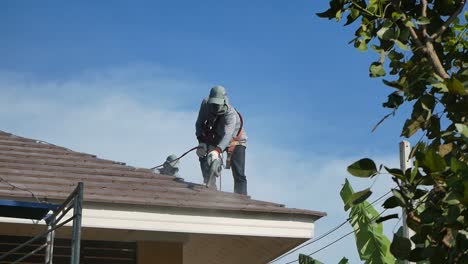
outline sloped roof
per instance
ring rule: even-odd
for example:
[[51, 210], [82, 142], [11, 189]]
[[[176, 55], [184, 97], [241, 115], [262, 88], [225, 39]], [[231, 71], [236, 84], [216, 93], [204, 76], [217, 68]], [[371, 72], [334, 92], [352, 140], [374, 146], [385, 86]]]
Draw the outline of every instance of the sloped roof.
[[[177, 181], [175, 177], [157, 174], [150, 169], [128, 166], [120, 162], [98, 158], [94, 155], [72, 151], [66, 148], [40, 141], [17, 136], [0, 131], [0, 197], [32, 197], [25, 189], [32, 191], [38, 198], [59, 199], [65, 199], [75, 187], [78, 182], [83, 182], [85, 187], [84, 198], [85, 202], [93, 202], [119, 204], [132, 204], [156, 206], [186, 208], [273, 213], [301, 215], [318, 218], [327, 214], [315, 211], [287, 208], [280, 204], [254, 200], [247, 196], [208, 189], [202, 185]], [[6, 181], [19, 188], [14, 187], [2, 181]]]

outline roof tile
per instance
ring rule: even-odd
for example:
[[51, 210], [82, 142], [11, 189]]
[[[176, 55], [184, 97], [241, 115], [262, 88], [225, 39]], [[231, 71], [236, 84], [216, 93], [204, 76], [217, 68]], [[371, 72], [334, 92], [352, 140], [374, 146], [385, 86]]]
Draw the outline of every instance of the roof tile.
[[327, 214], [321, 212], [289, 208], [284, 207], [284, 205], [251, 199], [247, 196], [208, 189], [201, 185], [187, 182], [176, 181], [175, 177], [158, 174], [147, 168], [138, 168], [125, 165], [125, 163], [102, 159], [90, 154], [77, 152], [58, 146], [41, 141], [17, 136], [0, 131], [0, 179], [8, 182], [20, 188], [15, 188], [7, 184], [0, 184], [0, 196], [15, 197], [31, 197], [23, 188], [31, 191], [38, 197], [52, 199], [64, 199], [75, 187], [78, 182], [83, 182], [85, 186], [84, 200], [90, 202], [132, 204], [218, 210], [273, 213], [305, 215], [319, 218]]

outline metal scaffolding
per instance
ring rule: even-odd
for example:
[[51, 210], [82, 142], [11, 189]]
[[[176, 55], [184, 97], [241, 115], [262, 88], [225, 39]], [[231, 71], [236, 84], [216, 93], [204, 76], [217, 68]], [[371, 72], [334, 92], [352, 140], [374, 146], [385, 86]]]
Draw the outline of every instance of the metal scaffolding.
[[[71, 251], [70, 264], [79, 264], [80, 260], [81, 228], [82, 213], [83, 193], [83, 184], [81, 181], [75, 189], [61, 205], [45, 205], [41, 203], [31, 203], [12, 201], [8, 201], [1, 206], [8, 206], [9, 210], [3, 210], [8, 214], [3, 216], [12, 217], [45, 220], [48, 229], [0, 256], [0, 262], [4, 262], [8, 259], [9, 263], [14, 264], [18, 263], [39, 252], [45, 248], [45, 253], [44, 264], [53, 264], [53, 253], [55, 233], [56, 230], [70, 222], [73, 221], [72, 228]], [[45, 242], [29, 252], [17, 259], [12, 258], [15, 253], [39, 240], [45, 238]], [[68, 217], [67, 214], [73, 209], [72, 216]], [[53, 214], [48, 214], [50, 210]]]

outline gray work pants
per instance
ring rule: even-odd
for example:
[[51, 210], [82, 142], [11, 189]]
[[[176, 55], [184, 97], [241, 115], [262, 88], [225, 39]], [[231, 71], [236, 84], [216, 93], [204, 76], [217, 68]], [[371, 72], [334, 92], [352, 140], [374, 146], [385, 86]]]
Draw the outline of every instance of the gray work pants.
[[240, 194], [247, 195], [247, 181], [245, 173], [245, 157], [246, 147], [241, 145], [237, 145], [234, 150], [231, 157], [231, 164], [232, 172], [234, 180], [234, 192]]

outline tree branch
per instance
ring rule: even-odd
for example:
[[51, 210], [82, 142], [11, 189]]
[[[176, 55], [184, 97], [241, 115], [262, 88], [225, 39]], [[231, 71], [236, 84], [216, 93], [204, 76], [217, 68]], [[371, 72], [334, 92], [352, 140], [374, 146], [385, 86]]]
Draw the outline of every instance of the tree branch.
[[422, 0], [422, 12], [421, 15], [422, 13], [422, 17], [427, 17], [427, 0]]
[[[417, 47], [421, 49], [426, 54], [434, 69], [437, 74], [442, 78], [447, 79], [450, 77], [443, 66], [435, 50], [432, 42], [434, 38], [432, 37], [428, 38], [423, 35], [425, 39], [423, 44], [421, 40], [418, 35], [418, 33], [415, 28], [411, 26], [405, 25], [409, 30], [411, 36]], [[458, 10], [447, 20], [441, 28], [449, 26], [462, 10], [465, 4], [465, 0], [461, 0], [460, 6]], [[393, 0], [392, 4], [396, 11], [402, 15], [403, 22], [409, 20], [405, 13], [401, 10], [399, 5], [401, 0]], [[422, 16], [427, 17], [427, 0], [422, 0]], [[425, 33], [425, 28], [423, 24], [423, 33]]]
[[449, 26], [458, 16], [462, 11], [465, 5], [466, 1], [467, 0], [461, 0], [459, 8], [453, 13], [435, 33], [430, 36], [431, 39], [435, 39], [441, 35]]
[[[427, 0], [423, 0], [421, 1], [422, 5], [421, 15], [423, 18], [427, 18], [427, 4], [428, 6]], [[428, 35], [427, 30], [427, 28], [425, 24], [423, 26], [422, 24], [423, 35], [425, 39], [426, 37], [426, 40]]]
[[385, 18], [386, 12], [388, 7], [392, 5], [393, 4], [389, 3], [385, 6], [383, 13], [381, 17], [384, 18]]
[[352, 1], [352, 3], [356, 8], [370, 16], [377, 18], [378, 18], [378, 16], [370, 12], [366, 9], [358, 4], [354, 1]]
[[[417, 33], [413, 27], [405, 25], [409, 30], [412, 38], [416, 44], [418, 48], [422, 49], [424, 52], [425, 48], [423, 44], [419, 38]], [[407, 21], [408, 19], [405, 13], [401, 10], [399, 6], [400, 2], [399, 0], [395, 1], [392, 1], [392, 4], [396, 11], [400, 13], [402, 16], [403, 21]]]
[[[428, 36], [426, 24], [421, 25], [423, 37], [424, 37], [425, 51], [429, 57], [432, 65], [434, 69], [438, 75], [445, 79], [449, 79], [449, 76], [442, 64], [437, 54], [434, 49], [433, 40], [437, 37]], [[439, 30], [442, 30], [440, 34], [449, 26], [462, 10], [466, 0], [462, 0], [460, 7], [462, 7], [454, 13], [444, 24]], [[423, 18], [427, 18], [427, 8], [428, 4], [427, 0], [421, 0], [422, 7], [421, 11], [421, 15]], [[453, 15], [455, 17], [452, 19]], [[447, 21], [449, 23], [446, 25]]]
[[425, 49], [431, 63], [434, 69], [438, 75], [444, 79], [449, 79], [450, 77], [443, 66], [435, 50], [432, 42], [431, 41], [427, 41], [426, 43], [426, 47]]
[[385, 63], [386, 53], [384, 50], [381, 50], [380, 53], [380, 57], [379, 62], [383, 65]]
[[395, 115], [397, 109], [394, 109], [392, 112], [386, 115], [375, 125], [371, 131], [372, 132], [373, 132], [377, 129], [379, 125], [385, 121], [386, 119], [392, 115]]

